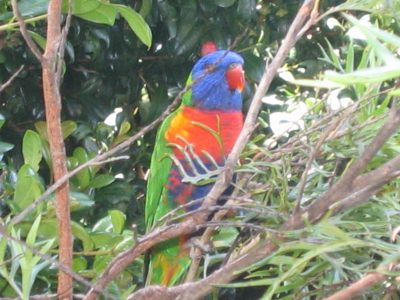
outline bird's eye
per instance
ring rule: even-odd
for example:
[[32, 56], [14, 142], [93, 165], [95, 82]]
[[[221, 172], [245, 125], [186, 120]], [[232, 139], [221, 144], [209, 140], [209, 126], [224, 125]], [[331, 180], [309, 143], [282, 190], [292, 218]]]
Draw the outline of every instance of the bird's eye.
[[233, 69], [239, 65], [238, 63], [233, 63], [229, 65], [228, 69]]

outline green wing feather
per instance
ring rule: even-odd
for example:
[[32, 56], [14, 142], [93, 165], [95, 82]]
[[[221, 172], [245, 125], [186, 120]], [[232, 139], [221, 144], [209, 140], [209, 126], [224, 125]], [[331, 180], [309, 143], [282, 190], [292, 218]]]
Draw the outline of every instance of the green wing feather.
[[166, 131], [169, 127], [171, 121], [177, 113], [177, 110], [165, 119], [158, 131], [156, 139], [155, 146], [151, 159], [150, 174], [147, 185], [147, 191], [145, 209], [145, 217], [146, 231], [149, 232], [154, 223], [154, 219], [157, 213], [157, 209], [158, 207], [167, 182], [172, 165], [172, 160], [167, 156], [173, 152], [168, 146], [164, 136]]
[[[165, 119], [158, 130], [154, 149], [151, 160], [150, 170], [150, 174], [147, 185], [147, 191], [145, 209], [145, 217], [146, 231], [148, 232], [153, 225], [155, 217], [159, 215], [158, 209], [160, 201], [165, 189], [165, 185], [167, 182], [172, 165], [172, 161], [169, 157], [172, 152], [165, 139], [165, 133], [168, 129], [172, 120], [180, 109], [180, 107]], [[191, 96], [191, 91], [190, 89], [182, 96], [182, 104], [190, 107], [192, 103]], [[187, 86], [192, 83], [191, 75], [186, 84]]]
[[[180, 106], [178, 109], [165, 119], [158, 130], [150, 167], [150, 175], [148, 180], [145, 210], [145, 217], [146, 231], [150, 232], [158, 219], [173, 209], [165, 205], [159, 205], [163, 198], [167, 197], [167, 192], [166, 187], [173, 163], [170, 157], [172, 150], [168, 145], [165, 139], [165, 134], [169, 127], [171, 122], [181, 108]], [[179, 281], [187, 269], [190, 263], [190, 259], [186, 250], [181, 248], [182, 239], [175, 239], [164, 242], [153, 248], [151, 252], [146, 284], [157, 284], [172, 285]], [[182, 101], [182, 105], [192, 106], [191, 93], [191, 89], [183, 95]], [[192, 80], [190, 76], [186, 84], [191, 84]]]

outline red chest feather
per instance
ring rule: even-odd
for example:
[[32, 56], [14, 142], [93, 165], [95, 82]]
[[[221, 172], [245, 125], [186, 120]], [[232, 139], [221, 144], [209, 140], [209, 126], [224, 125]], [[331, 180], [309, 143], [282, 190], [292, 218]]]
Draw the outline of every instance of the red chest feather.
[[[211, 156], [217, 160], [228, 155], [231, 151], [234, 144], [243, 126], [243, 116], [241, 112], [233, 111], [229, 112], [216, 110], [210, 111], [205, 111], [190, 107], [183, 106], [171, 122], [170, 127], [165, 133], [165, 137], [168, 142], [185, 148], [189, 144], [191, 144], [195, 153], [204, 158], [204, 151], [208, 152]], [[182, 156], [181, 152], [175, 148], [174, 152], [178, 157]]]

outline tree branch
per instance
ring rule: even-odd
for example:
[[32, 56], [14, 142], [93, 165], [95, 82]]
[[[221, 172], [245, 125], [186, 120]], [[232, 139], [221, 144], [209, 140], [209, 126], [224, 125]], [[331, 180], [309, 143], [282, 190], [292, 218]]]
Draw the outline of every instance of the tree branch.
[[17, 20], [20, 28], [20, 31], [23, 37], [29, 48], [34, 55], [38, 60], [40, 62], [42, 62], [42, 55], [41, 51], [32, 39], [28, 31], [24, 20], [20, 12], [18, 7], [17, 0], [11, 0], [11, 2], [13, 13]]
[[6, 82], [0, 85], [0, 93], [4, 91], [15, 79], [22, 71], [23, 70], [25, 66], [23, 65], [21, 65], [19, 69], [13, 74], [12, 75]]
[[[52, 169], [55, 182], [56, 181], [68, 174], [66, 159], [66, 154], [61, 122], [61, 98], [57, 76], [57, 66], [58, 62], [59, 46], [61, 38], [61, 12], [62, 0], [52, 0], [49, 2], [47, 24], [47, 41], [45, 51], [42, 58], [42, 75], [46, 117], [46, 122], [50, 148], [52, 159]], [[73, 247], [70, 214], [69, 184], [67, 180], [56, 191], [56, 214], [58, 223], [59, 235], [59, 261], [68, 268], [72, 268], [72, 253]], [[59, 299], [71, 299], [73, 292], [73, 284], [72, 277], [61, 269], [58, 275], [58, 285], [57, 292]]]
[[387, 277], [387, 276], [381, 273], [375, 272], [366, 275], [346, 288], [324, 299], [327, 300], [341, 300], [352, 299], [357, 296], [361, 295], [368, 289], [372, 286], [383, 282]]

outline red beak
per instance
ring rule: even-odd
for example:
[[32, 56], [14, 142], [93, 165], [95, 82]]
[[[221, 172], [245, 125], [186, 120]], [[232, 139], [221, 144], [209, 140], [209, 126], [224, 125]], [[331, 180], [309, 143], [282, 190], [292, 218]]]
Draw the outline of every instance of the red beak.
[[231, 66], [230, 66], [227, 72], [226, 73], [226, 77], [228, 85], [231, 90], [239, 90], [241, 93], [243, 90], [245, 85], [244, 72], [242, 66], [239, 64], [235, 64]]

